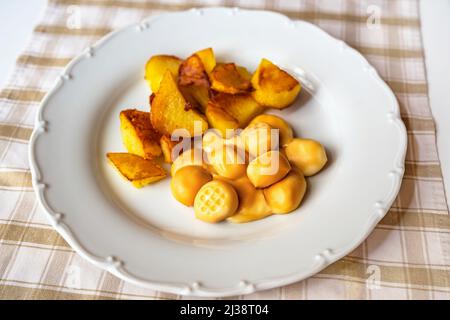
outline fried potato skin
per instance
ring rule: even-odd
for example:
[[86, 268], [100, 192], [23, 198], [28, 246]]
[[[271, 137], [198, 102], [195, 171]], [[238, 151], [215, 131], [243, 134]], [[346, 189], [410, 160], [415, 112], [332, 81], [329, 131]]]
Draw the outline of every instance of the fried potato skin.
[[128, 109], [120, 112], [120, 128], [123, 142], [128, 152], [135, 154], [147, 159], [158, 157], [161, 153], [161, 149], [158, 143], [160, 135], [152, 126], [149, 112], [145, 112], [134, 109]]
[[251, 80], [254, 90], [252, 93], [255, 100], [263, 106], [282, 109], [292, 104], [301, 90], [301, 86], [299, 82], [285, 71], [266, 59], [262, 59], [257, 69], [253, 75]]
[[250, 81], [241, 75], [234, 63], [224, 63], [220, 64], [217, 64], [213, 70], [210, 74], [211, 88], [217, 91], [226, 93], [233, 94], [248, 92], [251, 90], [251, 85]]
[[[208, 126], [207, 120], [189, 105], [178, 88], [177, 84], [172, 74], [167, 71], [162, 81], [159, 89], [152, 100], [150, 113], [151, 115], [151, 122], [154, 128], [161, 133], [170, 136], [176, 129], [184, 129], [185, 134], [181, 133], [179, 134], [183, 136], [186, 135], [192, 137], [196, 134], [201, 134], [207, 130]], [[199, 132], [194, 132], [196, 121], [199, 127]]]
[[147, 63], [145, 69], [145, 75], [144, 77], [147, 81], [153, 93], [157, 92], [159, 88], [160, 83], [166, 71], [169, 70], [171, 74], [175, 77], [177, 77], [179, 68], [182, 62], [182, 60], [175, 56], [167, 55], [155, 55], [150, 58]]
[[107, 153], [107, 157], [111, 164], [118, 170], [120, 174], [130, 182], [137, 188], [139, 188], [162, 179], [166, 176], [166, 173], [162, 167], [157, 164], [154, 160], [149, 160], [130, 153]]

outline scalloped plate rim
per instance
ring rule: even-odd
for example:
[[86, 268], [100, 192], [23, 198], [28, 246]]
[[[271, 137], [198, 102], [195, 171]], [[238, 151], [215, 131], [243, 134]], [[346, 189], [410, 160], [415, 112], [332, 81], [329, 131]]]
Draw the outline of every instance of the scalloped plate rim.
[[[344, 42], [332, 36], [314, 24], [301, 20], [293, 20], [279, 13], [271, 11], [220, 7], [212, 8], [194, 8], [183, 11], [165, 13], [147, 18], [142, 21], [109, 33], [72, 60], [63, 70], [52, 89], [48, 91], [40, 104], [36, 117], [35, 127], [31, 136], [28, 149], [29, 153], [30, 170], [32, 174], [32, 184], [39, 203], [44, 209], [52, 225], [76, 252], [95, 265], [128, 282], [158, 291], [162, 291], [176, 294], [209, 297], [220, 297], [252, 293], [256, 291], [268, 289], [293, 283], [307, 278], [315, 274], [334, 262], [342, 258], [361, 244], [384, 216], [394, 201], [399, 191], [404, 171], [404, 162], [406, 154], [407, 142], [406, 128], [400, 116], [399, 106], [395, 95], [362, 54], [350, 47]], [[399, 134], [403, 136], [395, 162], [393, 172], [395, 176], [389, 196], [382, 201], [382, 206], [378, 209], [377, 214], [371, 216], [367, 222], [367, 226], [355, 240], [346, 247], [335, 250], [326, 250], [316, 255], [309, 272], [297, 273], [271, 279], [266, 279], [259, 282], [251, 283], [244, 280], [240, 281], [233, 287], [222, 288], [218, 289], [205, 287], [200, 282], [188, 283], [173, 283], [142, 279], [129, 273], [123, 266], [123, 262], [113, 256], [99, 257], [91, 253], [82, 246], [70, 229], [64, 222], [64, 216], [52, 209], [47, 203], [45, 196], [45, 185], [41, 183], [42, 174], [35, 158], [35, 143], [39, 136], [45, 131], [47, 123], [42, 117], [42, 113], [48, 101], [59, 88], [65, 80], [70, 78], [70, 71], [87, 56], [92, 56], [92, 52], [100, 49], [102, 45], [117, 35], [133, 28], [144, 28], [149, 24], [167, 15], [195, 12], [202, 14], [220, 10], [233, 14], [238, 12], [269, 13], [283, 18], [288, 22], [296, 24], [304, 24], [318, 31], [323, 35], [341, 45], [351, 54], [370, 69], [371, 74], [389, 97], [392, 103], [392, 109], [390, 119], [397, 125]]]

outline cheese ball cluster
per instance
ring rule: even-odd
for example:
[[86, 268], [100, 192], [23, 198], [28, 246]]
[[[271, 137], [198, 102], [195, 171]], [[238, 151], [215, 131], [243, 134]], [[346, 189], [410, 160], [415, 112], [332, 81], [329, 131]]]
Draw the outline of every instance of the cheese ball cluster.
[[276, 115], [264, 114], [254, 118], [244, 130], [231, 138], [225, 139], [218, 133], [209, 130], [203, 136], [201, 149], [191, 149], [184, 152], [174, 160], [171, 170], [172, 175], [171, 188], [173, 196], [180, 202], [187, 206], [193, 206], [196, 218], [206, 222], [214, 223], [226, 220], [235, 223], [241, 223], [257, 220], [273, 214], [285, 214], [294, 211], [301, 203], [307, 188], [306, 177], [316, 174], [325, 166], [327, 159], [324, 147], [317, 141], [295, 137], [288, 123]]

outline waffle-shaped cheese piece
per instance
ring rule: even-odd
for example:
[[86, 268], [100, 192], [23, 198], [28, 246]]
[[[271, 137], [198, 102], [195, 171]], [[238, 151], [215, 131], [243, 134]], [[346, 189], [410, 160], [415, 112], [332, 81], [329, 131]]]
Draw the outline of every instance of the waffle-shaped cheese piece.
[[233, 215], [236, 211], [239, 203], [237, 194], [233, 187], [225, 181], [213, 180], [203, 185], [195, 197], [194, 206], [195, 215], [199, 219], [206, 222], [214, 223], [219, 222]]

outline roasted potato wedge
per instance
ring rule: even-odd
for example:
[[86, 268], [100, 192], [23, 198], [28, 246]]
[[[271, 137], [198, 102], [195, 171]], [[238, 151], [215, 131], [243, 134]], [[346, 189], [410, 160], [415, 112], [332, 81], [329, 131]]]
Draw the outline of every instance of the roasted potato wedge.
[[190, 103], [194, 107], [204, 112], [209, 99], [209, 93], [210, 85], [208, 75], [201, 59], [196, 53], [188, 58], [180, 65], [179, 72], [178, 82], [180, 90], [184, 96]]
[[152, 100], [150, 113], [151, 115], [151, 121], [154, 128], [161, 133], [167, 135], [171, 135], [176, 129], [184, 129], [183, 132], [177, 132], [181, 136], [187, 136], [192, 137], [195, 135], [199, 135], [208, 129], [208, 124], [204, 117], [191, 107], [187, 102], [178, 88], [177, 84], [173, 75], [168, 71], [167, 71], [161, 83], [158, 91]]
[[152, 92], [156, 93], [158, 91], [160, 83], [166, 71], [169, 70], [172, 75], [176, 78], [178, 74], [179, 67], [183, 61], [177, 57], [168, 55], [155, 55], [150, 58], [147, 63], [145, 69], [145, 77], [152, 91]]
[[195, 53], [182, 62], [179, 69], [178, 78], [178, 82], [180, 86], [194, 85], [201, 86], [209, 87], [209, 80], [201, 59]]
[[262, 59], [257, 69], [253, 75], [251, 80], [254, 90], [252, 93], [255, 100], [263, 106], [282, 109], [292, 104], [299, 93], [301, 89], [300, 83], [285, 71], [266, 59]]
[[211, 103], [218, 107], [222, 108], [224, 110], [231, 116], [236, 120], [241, 128], [245, 127], [254, 117], [262, 113], [266, 109], [255, 101], [249, 93], [232, 95], [224, 93], [216, 93], [211, 100]]
[[204, 113], [207, 105], [210, 99], [210, 92], [209, 88], [204, 86], [193, 85], [181, 86], [180, 84], [179, 88], [186, 100], [194, 107]]
[[135, 154], [147, 159], [158, 157], [161, 153], [161, 149], [158, 142], [160, 135], [152, 126], [150, 119], [150, 113], [136, 110], [137, 109], [128, 109], [120, 112], [120, 127], [123, 143], [129, 153]]
[[172, 163], [176, 158], [172, 151], [179, 142], [177, 141], [172, 141], [170, 137], [163, 135], [160, 139], [160, 145], [164, 159], [165, 163]]
[[219, 131], [223, 138], [227, 138], [227, 129], [235, 129], [239, 128], [239, 124], [237, 120], [226, 112], [224, 109], [210, 102], [206, 107], [205, 114], [211, 127], [216, 129]]
[[216, 61], [213, 49], [211, 48], [207, 48], [196, 52], [195, 55], [197, 55], [201, 60], [203, 64], [205, 71], [209, 74], [214, 68], [216, 64]]
[[162, 179], [167, 175], [163, 168], [154, 162], [154, 160], [149, 160], [130, 153], [107, 153], [107, 157], [112, 165], [120, 172], [120, 174], [133, 184], [136, 188], [140, 188], [144, 186]]
[[233, 63], [228, 63], [224, 64], [217, 64], [213, 70], [210, 74], [211, 88], [217, 91], [232, 94], [247, 92], [251, 90], [251, 84], [249, 80], [245, 78], [245, 76], [241, 75], [244, 71], [239, 72], [235, 64]]

